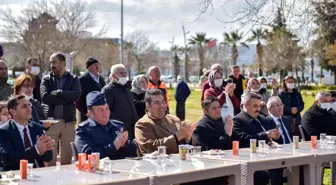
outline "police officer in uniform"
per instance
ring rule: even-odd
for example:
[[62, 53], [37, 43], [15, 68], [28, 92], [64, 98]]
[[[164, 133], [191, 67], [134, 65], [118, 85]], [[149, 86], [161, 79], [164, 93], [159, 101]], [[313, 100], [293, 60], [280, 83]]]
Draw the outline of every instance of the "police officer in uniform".
[[113, 120], [109, 120], [110, 114], [109, 106], [107, 105], [106, 100], [104, 96], [101, 92], [97, 91], [93, 91], [87, 95], [86, 99], [88, 110], [88, 120], [85, 121], [79, 124], [78, 128], [76, 130], [75, 143], [77, 151], [81, 153], [85, 153], [90, 154], [96, 152], [100, 152], [100, 158], [108, 157], [112, 160], [118, 159], [122, 159], [126, 157], [136, 157], [136, 146], [133, 142], [129, 140], [128, 133], [125, 129], [123, 123], [118, 121]]

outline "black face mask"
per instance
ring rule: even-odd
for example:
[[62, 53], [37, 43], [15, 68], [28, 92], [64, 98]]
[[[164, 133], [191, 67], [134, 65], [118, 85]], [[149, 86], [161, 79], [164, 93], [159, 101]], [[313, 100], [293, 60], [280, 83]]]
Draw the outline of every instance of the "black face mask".
[[2, 85], [7, 83], [8, 79], [8, 77], [0, 77], [0, 84]]

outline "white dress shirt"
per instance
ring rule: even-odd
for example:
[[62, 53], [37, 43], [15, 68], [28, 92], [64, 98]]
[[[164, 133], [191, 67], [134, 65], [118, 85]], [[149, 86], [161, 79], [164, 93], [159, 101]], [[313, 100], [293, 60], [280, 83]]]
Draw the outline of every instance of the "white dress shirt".
[[99, 80], [99, 75], [95, 75], [89, 72], [89, 73], [94, 80], [99, 84], [100, 83]]
[[19, 131], [23, 144], [24, 148], [25, 147], [24, 142], [24, 133], [23, 131], [25, 127], [27, 130], [27, 134], [31, 144], [31, 146], [34, 146], [38, 154], [40, 155], [39, 150], [38, 152], [37, 146], [32, 143], [32, 141], [29, 130], [28, 126], [27, 126], [28, 124], [25, 126], [22, 125], [13, 120]]
[[[287, 137], [291, 143], [292, 141], [292, 140], [289, 136], [289, 135], [288, 131], [283, 123], [283, 121], [280, 116], [280, 118], [273, 116], [275, 115], [270, 114], [270, 115], [274, 121], [277, 126], [280, 125], [279, 127], [280, 129], [280, 134], [283, 140], [284, 141], [285, 141], [285, 137]], [[280, 122], [279, 123], [279, 119], [281, 119], [282, 123]], [[282, 128], [281, 125], [281, 123], [282, 124]], [[282, 129], [283, 127], [284, 129], [284, 130]]]

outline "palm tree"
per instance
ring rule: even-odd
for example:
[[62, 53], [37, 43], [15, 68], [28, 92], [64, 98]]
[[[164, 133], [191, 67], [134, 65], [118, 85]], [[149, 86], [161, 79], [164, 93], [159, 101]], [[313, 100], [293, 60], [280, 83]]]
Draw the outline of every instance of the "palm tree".
[[240, 44], [241, 45], [246, 46], [244, 47], [249, 48], [247, 44], [244, 42], [242, 42], [243, 37], [243, 33], [239, 33], [239, 31], [237, 30], [235, 31], [233, 31], [229, 33], [224, 32], [226, 33], [222, 34], [224, 35], [224, 41], [221, 43], [220, 44], [228, 45], [232, 45], [231, 54], [232, 61], [232, 65], [236, 65], [237, 64], [237, 60], [239, 55], [237, 46]]
[[173, 58], [174, 64], [173, 62], [174, 66], [174, 76], [176, 80], [178, 75], [179, 75], [180, 71], [179, 60], [180, 62], [180, 60], [178, 56], [179, 48], [179, 46], [177, 45], [173, 45], [171, 48], [171, 52], [175, 53], [174, 54]]
[[259, 28], [255, 30], [252, 30], [252, 35], [249, 39], [248, 37], [248, 42], [257, 41], [256, 50], [258, 58], [258, 64], [259, 72], [259, 76], [263, 76], [262, 65], [263, 61], [262, 56], [263, 58], [263, 47], [261, 43], [262, 38], [263, 39], [267, 39], [266, 38], [268, 34], [268, 31], [264, 29], [260, 28]]
[[188, 82], [189, 82], [189, 73], [187, 69], [188, 69], [189, 63], [189, 54], [191, 50], [191, 47], [187, 46], [185, 47], [181, 46], [179, 49], [180, 53], [184, 54], [185, 58], [184, 68], [185, 78], [184, 80]]
[[197, 48], [200, 64], [199, 75], [200, 77], [203, 73], [204, 64], [205, 58], [205, 50], [206, 44], [212, 40], [213, 39], [207, 38], [206, 37], [206, 33], [196, 33], [196, 35], [191, 37], [192, 38], [188, 39], [188, 44], [195, 46], [197, 46]]

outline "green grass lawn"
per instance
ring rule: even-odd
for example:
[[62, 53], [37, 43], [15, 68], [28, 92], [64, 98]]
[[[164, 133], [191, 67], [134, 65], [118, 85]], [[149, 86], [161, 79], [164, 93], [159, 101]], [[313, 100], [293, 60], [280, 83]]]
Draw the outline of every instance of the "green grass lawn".
[[[201, 106], [201, 102], [200, 100], [201, 94], [200, 90], [194, 90], [190, 92], [192, 93], [191, 94], [187, 100], [186, 105], [186, 119], [189, 120], [197, 122], [202, 116], [203, 115]], [[303, 109], [302, 115], [309, 107], [313, 105], [315, 99], [314, 94], [310, 94], [313, 92], [316, 93], [316, 91], [302, 91], [303, 96], [303, 100], [305, 104], [304, 111]], [[174, 96], [175, 90], [173, 89], [169, 89], [168, 93], [169, 97], [169, 105], [170, 113], [174, 115], [175, 115], [176, 102]], [[330, 178], [330, 169], [325, 170], [324, 180], [324, 184], [329, 185], [331, 185]]]

